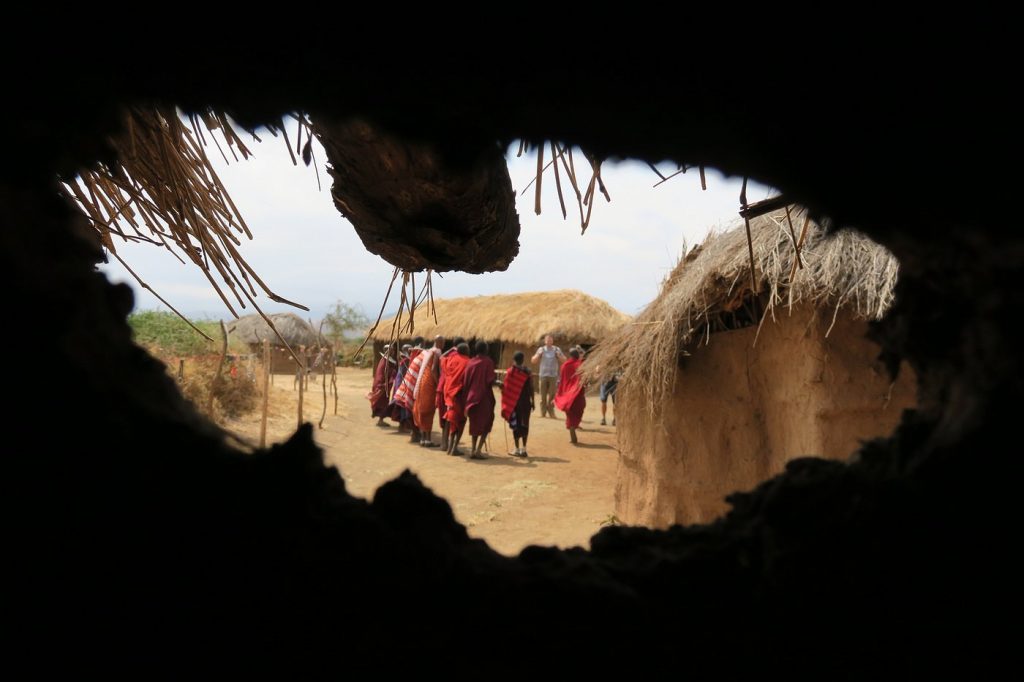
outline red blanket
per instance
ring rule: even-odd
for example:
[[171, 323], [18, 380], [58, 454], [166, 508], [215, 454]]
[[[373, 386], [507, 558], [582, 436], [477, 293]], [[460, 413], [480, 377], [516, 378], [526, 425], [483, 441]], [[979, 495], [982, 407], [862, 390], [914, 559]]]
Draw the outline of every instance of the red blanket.
[[443, 359], [444, 387], [445, 419], [449, 422], [452, 430], [458, 430], [465, 420], [464, 401], [460, 396], [464, 383], [466, 366], [470, 359], [455, 352]]
[[513, 365], [506, 372], [502, 393], [501, 414], [504, 419], [510, 420], [517, 404], [523, 388], [527, 381], [530, 375], [522, 370]]
[[372, 388], [367, 397], [371, 404], [371, 412], [373, 417], [381, 417], [386, 416], [389, 402], [389, 393], [394, 375], [395, 365], [386, 358], [382, 357], [378, 363], [375, 372]]
[[466, 366], [463, 392], [465, 397], [465, 408], [472, 436], [486, 436], [493, 428], [495, 400], [492, 387], [496, 377], [494, 362], [486, 355], [473, 357]]
[[470, 359], [457, 353], [454, 353], [444, 359], [444, 364], [443, 371], [445, 375], [444, 382], [444, 391], [445, 403], [449, 408], [456, 404], [457, 397], [462, 390], [465, 378], [464, 374], [466, 366]]
[[426, 359], [421, 370], [417, 386], [418, 394], [414, 402], [414, 421], [420, 431], [427, 432], [432, 431], [436, 404], [436, 387], [437, 379], [435, 363], [431, 362], [431, 357], [430, 353], [424, 353]]
[[410, 359], [408, 368], [403, 378], [401, 386], [399, 386], [394, 398], [394, 402], [411, 412], [414, 404], [414, 398], [413, 393], [424, 357], [420, 349], [413, 349], [410, 353]]
[[566, 413], [566, 428], [577, 428], [580, 424], [586, 403], [583, 383], [577, 373], [582, 362], [578, 359], [571, 358], [562, 365], [558, 389], [554, 400], [554, 404], [556, 408]]

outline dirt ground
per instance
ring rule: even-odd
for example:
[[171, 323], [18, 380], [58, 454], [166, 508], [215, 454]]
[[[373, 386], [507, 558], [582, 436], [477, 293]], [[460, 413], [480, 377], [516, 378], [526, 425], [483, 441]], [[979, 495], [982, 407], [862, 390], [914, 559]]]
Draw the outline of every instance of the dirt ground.
[[[317, 441], [325, 451], [325, 460], [339, 469], [351, 494], [371, 499], [378, 486], [408, 469], [418, 475], [425, 485], [449, 501], [457, 519], [467, 527], [471, 536], [482, 538], [498, 551], [513, 556], [528, 545], [589, 546], [589, 538], [605, 524], [616, 522], [613, 513], [614, 480], [617, 455], [611, 403], [606, 427], [600, 426], [600, 404], [596, 396], [590, 397], [579, 434], [580, 446], [571, 446], [561, 413], [557, 419], [540, 417], [539, 406], [532, 419], [527, 461], [505, 454], [514, 449], [511, 433], [500, 415], [500, 401], [489, 443], [489, 460], [470, 460], [409, 444], [407, 434], [398, 434], [395, 426], [385, 429], [374, 426], [366, 396], [373, 380], [370, 369], [338, 368], [338, 415], [333, 416], [334, 398], [328, 392], [327, 413], [322, 429], [315, 429]], [[298, 394], [291, 376], [276, 375], [271, 387], [267, 443], [284, 441], [296, 430]], [[319, 378], [304, 395], [303, 417], [317, 425], [325, 403]], [[229, 422], [226, 426], [244, 439], [259, 443], [260, 410], [245, 417]], [[468, 431], [462, 442], [468, 452]]]

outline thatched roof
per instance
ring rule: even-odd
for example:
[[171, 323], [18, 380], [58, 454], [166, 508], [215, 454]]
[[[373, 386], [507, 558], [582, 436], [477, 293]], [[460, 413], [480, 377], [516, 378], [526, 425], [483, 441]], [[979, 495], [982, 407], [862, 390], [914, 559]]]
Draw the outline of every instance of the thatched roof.
[[[421, 335], [428, 338], [439, 333], [450, 338], [458, 336], [525, 344], [540, 343], [546, 333], [553, 334], [559, 342], [594, 343], [620, 330], [631, 319], [604, 301], [576, 290], [547, 291], [434, 300], [437, 323], [429, 312], [427, 304], [422, 304], [416, 309], [414, 334], [404, 332], [399, 336]], [[379, 323], [371, 338], [377, 340], [389, 340], [392, 336], [395, 318], [388, 318]]]
[[[592, 350], [584, 366], [584, 374], [597, 381], [620, 369], [625, 372], [620, 385], [641, 387], [656, 401], [673, 391], [675, 373], [664, 368], [675, 366], [680, 353], [693, 344], [712, 342], [714, 331], [728, 328], [733, 317], [754, 314], [753, 322], [775, 317], [777, 307], [804, 303], [828, 307], [833, 320], [841, 308], [861, 319], [880, 319], [892, 303], [899, 265], [892, 253], [854, 230], [842, 230], [828, 235], [800, 209], [792, 208], [791, 224], [784, 209], [752, 220], [750, 224], [758, 297], [751, 296], [750, 262], [746, 232], [743, 225], [720, 234], [714, 234], [685, 255], [663, 283], [658, 297], [627, 326]], [[798, 234], [802, 267], [797, 267], [794, 239]]]
[[[293, 349], [297, 349], [299, 345], [313, 345], [317, 343], [318, 336], [316, 331], [305, 321], [294, 313], [278, 313], [268, 315], [283, 338]], [[227, 326], [229, 334], [248, 344], [261, 343], [263, 339], [269, 339], [272, 345], [277, 343], [278, 337], [260, 315], [253, 314], [240, 318]]]

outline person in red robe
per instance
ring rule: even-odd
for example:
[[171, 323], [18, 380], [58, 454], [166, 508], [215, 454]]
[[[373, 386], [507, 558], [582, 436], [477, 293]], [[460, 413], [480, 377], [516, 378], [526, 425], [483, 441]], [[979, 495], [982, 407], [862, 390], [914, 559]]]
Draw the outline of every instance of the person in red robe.
[[525, 356], [522, 351], [518, 351], [513, 355], [514, 364], [507, 369], [502, 387], [502, 417], [508, 421], [515, 441], [515, 456], [524, 458], [528, 456], [526, 448], [529, 430], [529, 422], [531, 413], [535, 408], [531, 372], [529, 368], [524, 365]]
[[444, 360], [443, 371], [445, 375], [445, 382], [444, 397], [446, 408], [446, 417], [449, 422], [449, 443], [447, 451], [449, 455], [461, 455], [457, 448], [465, 425], [465, 402], [463, 392], [466, 365], [469, 361], [469, 346], [464, 342], [457, 345], [457, 351]]
[[476, 341], [474, 358], [467, 363], [463, 390], [465, 397], [465, 410], [472, 439], [471, 459], [483, 459], [487, 457], [481, 453], [484, 443], [493, 426], [495, 405], [496, 403], [492, 388], [497, 378], [494, 361], [488, 356], [488, 344], [483, 341]]
[[575, 431], [580, 425], [586, 404], [584, 383], [577, 373], [582, 363], [579, 351], [575, 348], [569, 351], [569, 359], [561, 366], [559, 383], [554, 402], [556, 408], [566, 413], [566, 426], [570, 433], [571, 443], [575, 445], [579, 443]]
[[408, 369], [409, 363], [409, 358], [408, 354], [411, 349], [411, 345], [404, 344], [398, 357], [398, 363], [391, 393], [391, 398], [388, 407], [388, 417], [399, 424], [399, 433], [404, 433], [408, 431], [408, 424], [410, 413], [396, 401], [398, 393], [403, 384], [405, 375]]
[[[389, 413], [389, 395], [397, 369], [397, 364], [392, 353], [390, 344], [385, 346], [376, 367], [371, 391], [367, 395], [371, 408], [371, 416], [378, 418], [377, 427], [388, 427], [384, 420]], [[394, 348], [397, 352], [397, 344]]]
[[441, 350], [444, 344], [444, 338], [440, 336], [435, 338], [434, 347], [426, 350], [421, 354], [423, 361], [413, 394], [414, 402], [413, 416], [421, 437], [420, 443], [421, 447], [436, 447], [432, 440], [432, 433], [434, 417], [436, 410], [436, 397]]
[[393, 400], [404, 412], [402, 425], [411, 429], [410, 443], [420, 444], [420, 434], [413, 417], [414, 405], [414, 390], [423, 361], [422, 352], [423, 337], [416, 337], [413, 341], [413, 347], [409, 352], [409, 363], [401, 383], [396, 392]]
[[447, 453], [449, 447], [450, 425], [447, 414], [447, 407], [445, 403], [444, 393], [446, 384], [446, 379], [445, 362], [449, 356], [458, 353], [457, 346], [465, 341], [463, 338], [457, 336], [453, 341], [452, 345], [448, 350], [443, 352], [438, 366], [439, 370], [439, 377], [437, 385], [437, 395], [436, 399], [437, 411], [441, 433], [441, 449]]

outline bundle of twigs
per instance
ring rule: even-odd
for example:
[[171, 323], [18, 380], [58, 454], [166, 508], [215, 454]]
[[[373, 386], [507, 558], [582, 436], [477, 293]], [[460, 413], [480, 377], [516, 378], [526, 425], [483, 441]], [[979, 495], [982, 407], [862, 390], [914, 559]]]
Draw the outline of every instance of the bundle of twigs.
[[[229, 311], [238, 318], [232, 299], [242, 308], [249, 304], [274, 327], [255, 301], [258, 287], [269, 299], [306, 310], [304, 306], [275, 294], [238, 252], [241, 234], [252, 240], [251, 232], [213, 168], [206, 153], [207, 135], [227, 162], [227, 158], [217, 136], [218, 132], [235, 160], [252, 155], [224, 113], [211, 111], [188, 115], [188, 125], [174, 108], [133, 108], [125, 112], [124, 132], [110, 142], [117, 155], [114, 163], [102, 163], [63, 184], [64, 191], [83, 211], [105, 247], [141, 284], [172, 310], [177, 311], [144, 281], [117, 253], [116, 241], [150, 243], [167, 250], [182, 263], [188, 260], [202, 271]], [[308, 159], [311, 152], [308, 119], [297, 115], [300, 145], [303, 129], [307, 134], [307, 147], [302, 155]]]
[[367, 332], [364, 339], [353, 355], [357, 355], [371, 339], [379, 326], [392, 291], [400, 275], [399, 308], [392, 321], [387, 340], [389, 344], [394, 344], [401, 338], [411, 336], [415, 331], [415, 315], [417, 310], [422, 310], [425, 302], [427, 314], [432, 315], [435, 325], [437, 321], [437, 314], [433, 294], [433, 271], [426, 270], [419, 293], [416, 290], [415, 273], [395, 267], [392, 278], [376, 320]]
[[[550, 145], [551, 159], [544, 165], [545, 143], [537, 144], [537, 170], [533, 179], [523, 188], [522, 193], [535, 183], [535, 214], [541, 215], [541, 195], [543, 176], [548, 169], [552, 168], [563, 220], [567, 218], [567, 210], [562, 188], [559, 166], [560, 164], [575, 195], [580, 215], [581, 234], [585, 233], [591, 218], [596, 191], [600, 190], [608, 203], [612, 200], [601, 177], [602, 159], [581, 150], [591, 169], [591, 176], [584, 191], [581, 191], [582, 184], [578, 180], [572, 147], [551, 141]], [[529, 144], [521, 139], [517, 157], [528, 151]]]

